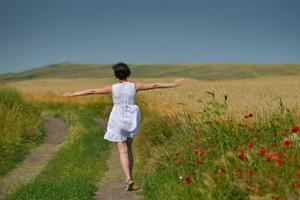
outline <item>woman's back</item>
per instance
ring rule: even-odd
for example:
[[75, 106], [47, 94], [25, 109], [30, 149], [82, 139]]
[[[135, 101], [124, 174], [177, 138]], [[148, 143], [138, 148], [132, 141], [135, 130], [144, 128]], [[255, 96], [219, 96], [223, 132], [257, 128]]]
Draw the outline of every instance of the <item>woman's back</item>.
[[133, 191], [132, 170], [133, 163], [132, 144], [132, 139], [137, 136], [139, 131], [140, 115], [139, 107], [135, 104], [136, 100], [136, 93], [137, 91], [161, 88], [167, 88], [176, 87], [182, 83], [183, 79], [177, 79], [172, 83], [146, 83], [146, 84], [135, 82], [137, 83], [132, 83], [127, 80], [131, 73], [129, 67], [124, 63], [118, 63], [113, 66], [114, 73], [116, 77], [120, 82], [100, 88], [89, 89], [72, 93], [66, 93], [62, 96], [77, 96], [95, 94], [112, 94], [113, 104], [114, 104], [110, 113], [107, 125], [107, 129], [103, 139], [113, 142], [118, 142], [118, 146], [120, 154], [120, 158], [125, 175], [126, 175], [127, 181], [126, 191]]
[[123, 82], [121, 83], [116, 83], [112, 85], [112, 93], [113, 101], [114, 105], [134, 105], [136, 100], [136, 91], [134, 83], [128, 82]]
[[104, 138], [110, 141], [115, 141], [113, 142], [122, 141], [126, 141], [128, 137], [134, 138], [138, 133], [138, 128], [140, 120], [140, 112], [138, 107], [135, 103], [136, 99], [136, 95], [135, 84], [130, 82], [124, 82], [120, 83], [116, 83], [112, 85], [112, 96], [114, 105], [111, 112], [109, 117], [107, 130]]

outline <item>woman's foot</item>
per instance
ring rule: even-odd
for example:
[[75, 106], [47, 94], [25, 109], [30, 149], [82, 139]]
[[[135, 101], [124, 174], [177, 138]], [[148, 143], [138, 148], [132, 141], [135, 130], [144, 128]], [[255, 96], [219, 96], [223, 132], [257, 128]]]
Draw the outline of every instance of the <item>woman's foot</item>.
[[133, 191], [133, 189], [134, 181], [133, 181], [130, 179], [129, 179], [125, 182], [126, 184], [125, 191]]

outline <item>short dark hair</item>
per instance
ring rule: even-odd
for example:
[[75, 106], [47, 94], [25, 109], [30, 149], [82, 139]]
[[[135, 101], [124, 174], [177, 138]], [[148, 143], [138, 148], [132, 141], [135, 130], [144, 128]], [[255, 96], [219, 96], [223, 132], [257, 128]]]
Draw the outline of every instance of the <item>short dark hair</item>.
[[131, 72], [127, 64], [126, 64], [122, 62], [118, 62], [118, 63], [113, 65], [114, 75], [115, 73], [116, 78], [120, 79], [118, 80], [123, 80], [130, 76]]

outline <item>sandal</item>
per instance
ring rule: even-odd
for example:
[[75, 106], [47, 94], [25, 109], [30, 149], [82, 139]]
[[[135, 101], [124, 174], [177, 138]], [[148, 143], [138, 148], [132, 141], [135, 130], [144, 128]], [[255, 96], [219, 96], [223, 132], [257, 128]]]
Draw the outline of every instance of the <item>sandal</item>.
[[126, 191], [133, 191], [133, 189], [134, 181], [133, 181], [130, 179], [129, 178], [126, 182], [125, 192]]

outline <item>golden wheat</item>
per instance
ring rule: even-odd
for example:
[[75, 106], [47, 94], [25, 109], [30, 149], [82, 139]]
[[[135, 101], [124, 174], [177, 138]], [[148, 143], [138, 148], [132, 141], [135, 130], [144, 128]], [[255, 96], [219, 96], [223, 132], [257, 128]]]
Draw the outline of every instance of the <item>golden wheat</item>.
[[[138, 96], [146, 97], [152, 100], [164, 112], [170, 112], [170, 107], [174, 110], [183, 110], [193, 112], [200, 112], [205, 106], [206, 102], [213, 98], [206, 92], [214, 93], [216, 101], [223, 102], [225, 95], [228, 97], [228, 113], [234, 115], [239, 115], [251, 112], [254, 113], [263, 113], [273, 109], [279, 105], [279, 97], [281, 98], [284, 105], [293, 109], [299, 109], [300, 105], [300, 76], [288, 76], [286, 77], [270, 77], [250, 79], [214, 81], [203, 81], [187, 78], [181, 87], [169, 89], [160, 89], [156, 90], [139, 92]], [[61, 97], [62, 93], [68, 91], [74, 91], [105, 86], [113, 83], [117, 80], [113, 78], [106, 78], [96, 79], [41, 79], [13, 82], [8, 84], [19, 89], [25, 93], [27, 97], [35, 99], [50, 101], [65, 101], [66, 99]], [[165, 78], [134, 78], [130, 81], [151, 82], [158, 82], [173, 81], [175, 78], [167, 77]], [[74, 101], [85, 102], [97, 99], [103, 94], [95, 97], [76, 97]]]

